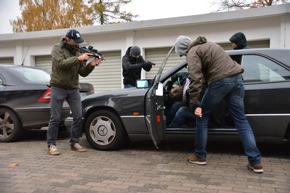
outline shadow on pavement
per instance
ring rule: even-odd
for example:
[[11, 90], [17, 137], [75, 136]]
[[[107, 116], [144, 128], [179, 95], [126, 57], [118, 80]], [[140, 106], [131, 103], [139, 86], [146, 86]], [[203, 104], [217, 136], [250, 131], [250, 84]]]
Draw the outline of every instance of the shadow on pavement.
[[[175, 137], [168, 137], [158, 145], [158, 150], [150, 139], [149, 141], [135, 142], [133, 143], [128, 141], [118, 150], [120, 151], [124, 150], [147, 151], [156, 151], [163, 150], [161, 151], [183, 152], [194, 153], [194, 136], [180, 137], [179, 138]], [[209, 136], [207, 147], [208, 154], [221, 153], [237, 155], [244, 155], [243, 146], [239, 137], [237, 136]], [[263, 157], [273, 156], [283, 158], [290, 159], [290, 142], [288, 141], [283, 142], [271, 141], [257, 141], [257, 145], [260, 150]], [[46, 141], [46, 134], [47, 130], [48, 129], [44, 128], [40, 130], [27, 130], [22, 140], [20, 141]], [[59, 130], [58, 140], [69, 139], [70, 133], [66, 130]], [[86, 140], [85, 134], [82, 139], [85, 144], [88, 148], [92, 148]]]
[[[245, 155], [242, 143], [239, 137], [228, 137], [230, 136], [223, 137], [219, 137], [221, 136], [216, 137], [210, 136], [208, 140], [207, 149], [208, 154], [217, 154], [221, 153], [237, 155]], [[290, 159], [290, 142], [288, 141], [283, 142], [271, 141], [257, 141], [257, 145], [263, 157], [273, 156], [283, 158]], [[190, 138], [170, 139], [163, 140], [161, 144], [158, 145], [158, 148], [163, 151], [174, 151], [194, 153], [194, 137]], [[123, 149], [138, 150], [155, 151], [159, 151], [155, 147], [152, 141], [147, 141], [145, 142], [129, 143], [124, 146]]]
[[[22, 139], [20, 140], [23, 141], [32, 141], [30, 140], [37, 141], [46, 141], [47, 129], [48, 128], [41, 128], [43, 129], [27, 130], [26, 130]], [[58, 137], [58, 139], [65, 139], [70, 137], [70, 133], [66, 130], [59, 130]]]

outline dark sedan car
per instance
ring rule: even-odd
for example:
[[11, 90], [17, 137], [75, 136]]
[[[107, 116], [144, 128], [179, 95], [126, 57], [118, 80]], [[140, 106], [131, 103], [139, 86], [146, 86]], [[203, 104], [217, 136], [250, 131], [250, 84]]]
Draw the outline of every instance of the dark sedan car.
[[[186, 126], [175, 128], [169, 128], [166, 124], [166, 110], [169, 108], [167, 84], [171, 79], [171, 77], [180, 72], [187, 72], [187, 62], [181, 62], [163, 74], [162, 71], [169, 57], [167, 57], [161, 66], [154, 80], [139, 80], [136, 88], [118, 90], [110, 92], [97, 94], [86, 97], [82, 99], [83, 115], [83, 128], [88, 141], [95, 149], [106, 150], [111, 150], [119, 148], [128, 136], [131, 141], [146, 140], [151, 138], [156, 146], [167, 136], [170, 135], [195, 134], [195, 126]], [[282, 141], [290, 138], [290, 49], [247, 49], [243, 50], [228, 51], [229, 55], [243, 66], [245, 70], [243, 74], [245, 89], [246, 90], [245, 103], [246, 114], [255, 134], [256, 138], [264, 140], [273, 139]], [[212, 114], [209, 123], [209, 134], [222, 135], [238, 135], [237, 131], [224, 103], [221, 103]], [[65, 123], [68, 124], [70, 119], [68, 118]]]
[[[21, 138], [23, 133], [24, 129], [39, 129], [48, 125], [50, 114], [50, 90], [49, 86], [50, 76], [50, 72], [37, 68], [15, 65], [0, 65], [0, 142], [6, 142], [15, 141]], [[80, 96], [86, 96], [94, 93], [93, 85], [89, 83], [80, 83]], [[69, 115], [70, 109], [66, 101], [63, 106], [62, 118], [59, 127], [66, 129], [64, 125], [64, 119]]]
[[[43, 70], [35, 68], [16, 65], [0, 65], [0, 142], [4, 142], [15, 141], [22, 137], [24, 129], [39, 129], [48, 125], [50, 114], [50, 90], [49, 86], [50, 74]], [[63, 118], [61, 123], [64, 127], [64, 118], [68, 116], [70, 110], [67, 104], [65, 104], [62, 116]]]

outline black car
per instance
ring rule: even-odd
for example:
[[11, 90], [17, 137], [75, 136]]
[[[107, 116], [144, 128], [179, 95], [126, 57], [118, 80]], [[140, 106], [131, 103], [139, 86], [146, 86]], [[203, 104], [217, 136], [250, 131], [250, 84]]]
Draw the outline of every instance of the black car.
[[94, 86], [90, 83], [79, 83], [79, 87], [80, 85], [79, 89], [80, 95], [81, 97], [86, 96], [92, 94], [94, 94]]
[[[185, 61], [178, 64], [166, 72], [162, 73], [164, 67], [169, 57], [167, 57], [161, 66], [154, 80], [137, 80], [137, 88], [123, 89], [109, 92], [91, 95], [83, 98], [82, 102], [83, 114], [83, 127], [86, 137], [89, 142], [95, 149], [104, 150], [111, 150], [119, 148], [127, 137], [132, 141], [147, 140], [151, 138], [156, 146], [167, 136], [172, 135], [195, 135], [195, 126], [172, 128], [168, 128], [166, 124], [166, 109], [168, 109], [168, 90], [166, 86], [173, 76], [180, 72], [187, 72], [187, 64]], [[290, 139], [290, 49], [272, 49], [251, 49], [227, 51], [230, 56], [241, 64], [245, 70], [243, 76], [246, 93], [245, 100], [245, 106], [246, 114], [255, 134], [256, 138], [264, 140], [273, 139], [281, 141]], [[209, 134], [222, 135], [238, 135], [236, 128], [227, 110], [225, 103], [221, 103], [212, 113], [209, 124]], [[69, 126], [71, 123], [71, 118], [67, 118], [65, 124]], [[174, 52], [172, 47], [170, 53]]]
[[[0, 65], [0, 142], [6, 142], [15, 141], [21, 138], [25, 129], [40, 129], [48, 125], [48, 123], [50, 116], [50, 88], [49, 86], [50, 74], [44, 70], [36, 68], [17, 65]], [[64, 127], [64, 118], [69, 115], [70, 107], [66, 104], [64, 104], [64, 109], [62, 115], [62, 119], [60, 123], [60, 127]]]
[[[47, 126], [50, 116], [50, 93], [51, 91], [49, 86], [50, 76], [50, 72], [42, 69], [17, 65], [0, 65], [0, 142], [6, 142], [15, 141], [21, 138], [25, 129], [40, 129]], [[80, 83], [80, 96], [86, 96], [94, 93], [93, 85], [89, 83]], [[61, 129], [65, 129], [64, 120], [69, 115], [70, 109], [67, 103], [64, 102], [62, 116], [59, 127]]]

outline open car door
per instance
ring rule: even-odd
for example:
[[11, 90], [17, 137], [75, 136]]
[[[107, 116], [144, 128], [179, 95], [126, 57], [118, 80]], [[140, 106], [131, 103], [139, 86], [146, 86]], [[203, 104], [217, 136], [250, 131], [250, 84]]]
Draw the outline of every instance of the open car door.
[[163, 137], [164, 137], [166, 125], [166, 119], [164, 113], [165, 106], [164, 106], [163, 85], [164, 84], [160, 83], [160, 78], [166, 63], [170, 55], [174, 49], [174, 45], [168, 53], [161, 65], [154, 79], [154, 81], [151, 87], [148, 91], [146, 97], [146, 106], [145, 104], [146, 110], [145, 108], [146, 114], [146, 122], [149, 133], [153, 141], [154, 145], [158, 148], [158, 145]]

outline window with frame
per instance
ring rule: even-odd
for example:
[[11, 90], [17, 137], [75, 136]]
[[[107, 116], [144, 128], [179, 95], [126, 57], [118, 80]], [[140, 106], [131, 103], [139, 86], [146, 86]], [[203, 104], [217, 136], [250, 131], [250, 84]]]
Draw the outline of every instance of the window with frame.
[[286, 69], [278, 64], [268, 59], [261, 56], [255, 55], [244, 55], [242, 59], [242, 65], [244, 69], [243, 78], [245, 83], [246, 82], [268, 82], [281, 81], [290, 79], [290, 71]]

